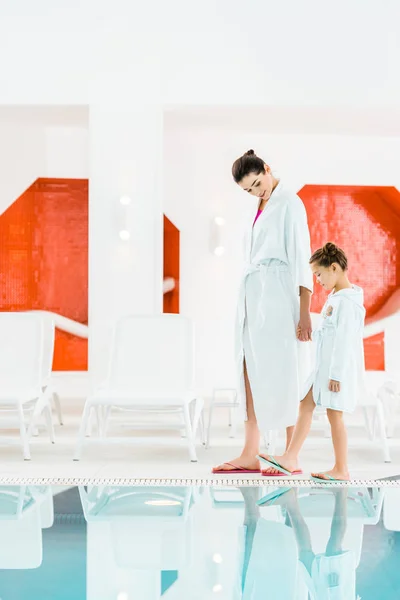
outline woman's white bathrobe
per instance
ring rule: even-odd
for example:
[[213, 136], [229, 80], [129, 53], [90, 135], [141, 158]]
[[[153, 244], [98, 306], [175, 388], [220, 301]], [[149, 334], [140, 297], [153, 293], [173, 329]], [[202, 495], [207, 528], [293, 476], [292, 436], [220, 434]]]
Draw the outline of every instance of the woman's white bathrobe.
[[[363, 289], [354, 285], [353, 286], [330, 294], [323, 308], [319, 326], [313, 334], [314, 343], [316, 346], [314, 371], [305, 384], [302, 394], [303, 399], [313, 385], [313, 395], [316, 405], [345, 412], [353, 412], [361, 394], [365, 392], [363, 334], [365, 314], [365, 309], [363, 305]], [[330, 392], [329, 387], [329, 379], [339, 381], [341, 385], [340, 392]]]
[[300, 285], [312, 291], [313, 279], [309, 263], [310, 255], [310, 240], [305, 207], [299, 197], [279, 183], [273, 192], [266, 206], [253, 227], [251, 221], [245, 240], [245, 267], [240, 288], [235, 333], [235, 354], [241, 404], [247, 419], [244, 380], [244, 364], [245, 360], [259, 428], [263, 432], [275, 429], [281, 429], [295, 424], [303, 384], [299, 376], [299, 356], [296, 332], [300, 314], [299, 293]]

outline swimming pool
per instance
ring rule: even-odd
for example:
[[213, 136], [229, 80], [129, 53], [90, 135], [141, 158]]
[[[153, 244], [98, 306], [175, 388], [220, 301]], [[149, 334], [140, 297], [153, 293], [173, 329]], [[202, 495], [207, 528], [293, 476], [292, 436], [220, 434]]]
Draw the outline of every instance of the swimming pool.
[[35, 599], [70, 600], [219, 600], [309, 600], [331, 599], [340, 600], [391, 600], [400, 597], [400, 488], [301, 488], [138, 486], [96, 486], [67, 488], [46, 486], [2, 486], [0, 490], [0, 600]]

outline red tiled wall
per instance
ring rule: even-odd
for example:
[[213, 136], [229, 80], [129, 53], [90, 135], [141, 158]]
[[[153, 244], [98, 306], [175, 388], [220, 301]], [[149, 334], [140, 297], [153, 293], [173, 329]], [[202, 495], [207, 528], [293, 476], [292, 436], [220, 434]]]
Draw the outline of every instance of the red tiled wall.
[[[333, 186], [317, 185], [306, 185], [299, 193], [305, 204], [308, 216], [313, 251], [320, 247], [327, 241], [332, 241], [344, 249], [349, 259], [349, 274], [351, 281], [362, 286], [365, 294], [365, 304], [368, 317], [374, 315], [383, 305], [394, 291], [400, 287], [400, 193], [394, 188], [386, 187]], [[365, 340], [366, 367], [370, 370], [384, 370], [384, 343], [383, 334]], [[326, 294], [323, 289], [316, 285], [312, 303], [312, 310], [317, 313], [321, 310]]]
[[163, 302], [163, 313], [179, 313], [180, 309], [179, 285], [180, 269], [180, 233], [176, 226], [164, 215], [164, 278], [171, 277], [175, 279], [176, 285], [175, 289], [164, 295]]
[[[88, 321], [88, 180], [39, 179], [0, 216], [0, 267], [1, 287], [0, 310], [5, 311], [32, 310], [47, 310], [55, 312], [84, 324]], [[57, 330], [53, 370], [87, 370], [87, 340]]]

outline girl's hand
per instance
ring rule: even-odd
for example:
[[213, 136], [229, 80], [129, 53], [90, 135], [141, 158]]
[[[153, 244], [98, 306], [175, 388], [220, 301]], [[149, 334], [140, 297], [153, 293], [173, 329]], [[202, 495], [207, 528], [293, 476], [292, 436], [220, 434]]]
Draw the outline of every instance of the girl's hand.
[[297, 338], [301, 341], [306, 342], [312, 340], [312, 328], [311, 317], [309, 313], [300, 316], [300, 320], [298, 324], [297, 331]]
[[340, 382], [335, 380], [329, 380], [329, 390], [332, 392], [340, 392]]

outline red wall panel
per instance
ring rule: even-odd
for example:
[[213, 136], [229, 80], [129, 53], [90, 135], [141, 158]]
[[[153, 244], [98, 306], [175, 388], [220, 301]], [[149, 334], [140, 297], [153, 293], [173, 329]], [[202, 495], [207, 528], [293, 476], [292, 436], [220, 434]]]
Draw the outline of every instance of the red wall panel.
[[[313, 251], [328, 241], [332, 241], [344, 249], [349, 259], [349, 276], [352, 282], [362, 286], [364, 290], [367, 318], [371, 319], [400, 286], [400, 194], [394, 187], [378, 187], [307, 185], [299, 193], [305, 204], [308, 216]], [[367, 369], [374, 370], [384, 369], [384, 335], [365, 339], [365, 352]], [[311, 308], [315, 313], [320, 311], [326, 297], [324, 290], [316, 284]]]
[[177, 227], [164, 215], [164, 263], [163, 267], [164, 274], [164, 278], [171, 277], [175, 280], [176, 286], [172, 291], [165, 294], [163, 300], [163, 313], [179, 313], [180, 309], [179, 285], [180, 269], [180, 233]]
[[[0, 216], [0, 258], [1, 288], [0, 311], [33, 310], [49, 310], [84, 324], [88, 323], [88, 181], [84, 180], [39, 179]], [[53, 366], [54, 370], [87, 370], [87, 340], [57, 330], [56, 335], [55, 357]]]

